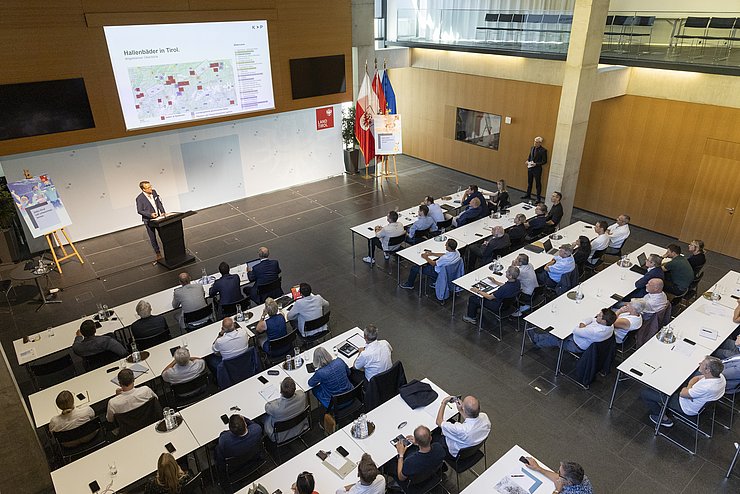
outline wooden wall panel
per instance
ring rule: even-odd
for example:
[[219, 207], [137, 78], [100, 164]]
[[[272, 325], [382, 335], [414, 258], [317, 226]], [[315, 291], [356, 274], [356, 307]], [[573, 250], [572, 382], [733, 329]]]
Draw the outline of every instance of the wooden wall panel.
[[[48, 0], [44, 2], [21, 0], [6, 0], [0, 4], [0, 59], [4, 63], [0, 75], [0, 84], [27, 82], [79, 77], [84, 78], [96, 126], [92, 129], [4, 141], [0, 141], [0, 156], [188, 127], [261, 115], [339, 103], [352, 100], [351, 27], [351, 4], [345, 0], [326, 0], [322, 2], [309, 2], [293, 0], [134, 0], [128, 3], [109, 0]], [[232, 20], [251, 20], [257, 17], [268, 18], [271, 61], [276, 109], [268, 112], [254, 113], [130, 132], [125, 129], [102, 27], [86, 25], [86, 14], [98, 24], [112, 23], [122, 19], [140, 19], [143, 12], [149, 20], [154, 15], [157, 23]], [[345, 93], [292, 101], [288, 59], [335, 54], [345, 54], [347, 87]]]
[[[404, 127], [404, 153], [490, 180], [504, 178], [514, 187], [525, 188], [527, 171], [524, 164], [534, 137], [541, 134], [545, 140], [545, 147], [550, 149], [554, 136], [561, 87], [416, 68], [390, 69], [390, 76], [397, 99], [399, 113], [403, 115]], [[496, 151], [454, 140], [455, 116], [458, 107], [502, 115], [500, 146]], [[502, 120], [507, 116], [512, 116], [512, 125], [506, 125]]]

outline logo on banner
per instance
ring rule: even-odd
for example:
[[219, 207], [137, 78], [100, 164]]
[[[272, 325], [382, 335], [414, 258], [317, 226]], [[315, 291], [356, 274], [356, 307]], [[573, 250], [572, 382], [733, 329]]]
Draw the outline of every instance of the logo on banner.
[[321, 130], [335, 127], [334, 126], [334, 122], [333, 107], [328, 107], [324, 108], [320, 108], [316, 109], [316, 124], [317, 130]]

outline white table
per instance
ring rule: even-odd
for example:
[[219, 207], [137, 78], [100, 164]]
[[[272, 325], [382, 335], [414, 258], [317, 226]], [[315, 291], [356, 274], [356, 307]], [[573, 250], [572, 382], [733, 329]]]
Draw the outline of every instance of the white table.
[[[528, 468], [518, 460], [521, 456], [532, 457], [529, 453], [518, 445], [514, 445], [511, 449], [483, 472], [474, 481], [461, 491], [461, 494], [490, 494], [497, 491], [493, 490], [499, 482], [513, 483], [519, 486], [531, 494], [551, 494], [555, 487], [553, 482], [542, 474]], [[535, 458], [542, 468], [551, 469]]]
[[459, 241], [463, 241], [467, 244], [471, 244], [479, 241], [490, 236], [492, 227], [500, 226], [507, 229], [515, 225], [515, 217], [519, 214], [524, 214], [528, 220], [535, 216], [535, 207], [525, 203], [520, 203], [509, 208], [504, 216], [498, 215], [479, 219], [448, 231], [447, 234], [451, 237]]
[[200, 446], [186, 424], [182, 423], [176, 430], [165, 433], [156, 432], [154, 425], [148, 426], [107, 446], [52, 472], [51, 475], [56, 494], [81, 494], [90, 492], [89, 485], [94, 480], [98, 482], [102, 493], [111, 481], [109, 465], [114, 463], [117, 469], [110, 492], [116, 492], [156, 471], [158, 459], [162, 452], [166, 452], [165, 445], [170, 442], [177, 449], [173, 454], [177, 459]]

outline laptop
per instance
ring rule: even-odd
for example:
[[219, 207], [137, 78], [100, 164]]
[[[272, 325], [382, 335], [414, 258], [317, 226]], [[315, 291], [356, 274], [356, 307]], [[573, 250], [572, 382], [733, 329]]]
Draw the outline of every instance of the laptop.
[[643, 275], [647, 273], [646, 262], [648, 257], [643, 253], [639, 253], [637, 260], [638, 262], [629, 269], [636, 273]]
[[555, 254], [559, 251], [559, 248], [553, 248], [552, 243], [549, 239], [543, 243], [544, 251], [548, 254], [554, 255]]

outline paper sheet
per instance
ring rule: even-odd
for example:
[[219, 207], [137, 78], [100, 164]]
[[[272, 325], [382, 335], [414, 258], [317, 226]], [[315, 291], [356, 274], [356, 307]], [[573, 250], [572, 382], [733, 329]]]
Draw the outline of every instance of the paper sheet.
[[356, 334], [351, 337], [347, 339], [347, 341], [355, 346], [355, 347], [359, 348], [363, 348], [367, 345], [363, 336], [359, 334]]
[[701, 327], [699, 332], [699, 336], [701, 336], [716, 341], [718, 337], [718, 333], [716, 330], [709, 328], [705, 327]]
[[682, 340], [676, 342], [672, 350], [672, 351], [677, 352], [687, 357], [689, 357], [693, 354], [695, 347], [694, 345], [691, 345]]
[[266, 401], [271, 401], [279, 397], [279, 391], [275, 385], [270, 384], [258, 392]]
[[[138, 363], [135, 363], [127, 367], [132, 371], [134, 375], [134, 379], [138, 378], [142, 374], [149, 372], [149, 369], [143, 365]], [[117, 375], [110, 381], [117, 386], [120, 386]]]

